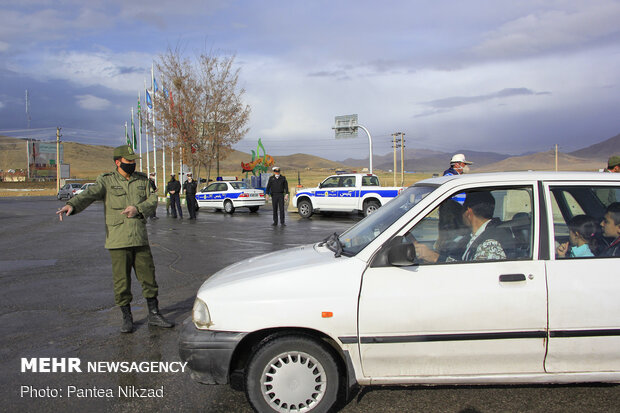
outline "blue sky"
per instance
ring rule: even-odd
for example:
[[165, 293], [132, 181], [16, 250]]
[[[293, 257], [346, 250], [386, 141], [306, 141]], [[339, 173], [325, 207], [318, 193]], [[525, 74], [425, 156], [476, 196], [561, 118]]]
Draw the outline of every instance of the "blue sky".
[[[124, 126], [150, 72], [151, 63], [169, 47], [179, 46], [189, 57], [210, 50], [236, 55], [246, 102], [252, 108], [249, 133], [236, 149], [250, 151], [260, 137], [269, 153], [279, 155], [305, 152], [337, 160], [368, 155], [368, 143], [363, 132], [357, 140], [335, 140], [332, 128], [335, 115], [358, 114], [360, 123], [371, 131], [376, 155], [391, 152], [391, 133], [406, 132], [406, 147], [451, 151], [459, 149], [484, 150], [513, 154], [549, 150], [557, 143], [564, 152], [582, 148], [620, 133], [620, 2], [607, 0], [509, 1], [344, 1], [144, 1], [4, 0], [0, 5], [0, 134], [53, 139], [56, 125], [62, 127], [65, 140], [116, 146], [123, 143]], [[31, 131], [26, 130], [25, 89], [30, 93]]]

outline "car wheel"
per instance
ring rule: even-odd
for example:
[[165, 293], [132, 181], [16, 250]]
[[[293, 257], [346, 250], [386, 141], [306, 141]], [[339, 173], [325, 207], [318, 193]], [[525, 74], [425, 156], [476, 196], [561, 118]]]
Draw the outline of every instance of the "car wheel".
[[363, 212], [365, 217], [375, 212], [380, 206], [380, 204], [376, 201], [374, 201], [370, 200], [372, 201], [368, 201], [364, 204], [364, 208]]
[[58, 200], [62, 200], [62, 198], [60, 194], [58, 194], [57, 197]]
[[249, 206], [249, 211], [252, 212], [257, 212], [259, 210], [259, 206], [251, 206], [250, 208]]
[[340, 381], [339, 369], [335, 358], [328, 348], [308, 336], [288, 335], [278, 337], [268, 341], [255, 352], [251, 358], [246, 373], [246, 395], [249, 402], [257, 412], [282, 412], [299, 411], [326, 412], [330, 410], [338, 400]]
[[235, 210], [235, 208], [232, 202], [233, 201], [227, 200], [224, 203], [224, 211], [229, 214], [233, 214]]
[[303, 200], [298, 203], [298, 211], [299, 213], [302, 218], [309, 218], [313, 213], [313, 208], [311, 202], [307, 200]]

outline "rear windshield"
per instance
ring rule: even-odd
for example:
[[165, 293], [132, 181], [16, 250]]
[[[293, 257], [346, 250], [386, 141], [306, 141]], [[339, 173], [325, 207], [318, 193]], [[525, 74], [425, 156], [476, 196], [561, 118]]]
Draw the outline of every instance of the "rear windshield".
[[248, 189], [248, 186], [243, 182], [230, 182], [230, 185], [235, 189]]

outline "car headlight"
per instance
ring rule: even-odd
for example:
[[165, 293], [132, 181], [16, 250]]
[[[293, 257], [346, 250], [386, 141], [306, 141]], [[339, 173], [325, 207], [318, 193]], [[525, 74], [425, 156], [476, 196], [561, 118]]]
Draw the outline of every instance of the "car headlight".
[[200, 299], [196, 297], [193, 308], [192, 313], [193, 322], [198, 329], [208, 329], [212, 324], [209, 311], [207, 305]]

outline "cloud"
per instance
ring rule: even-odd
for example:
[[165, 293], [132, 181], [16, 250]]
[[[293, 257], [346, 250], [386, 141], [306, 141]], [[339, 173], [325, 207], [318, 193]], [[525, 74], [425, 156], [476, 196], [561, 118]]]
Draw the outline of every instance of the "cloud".
[[109, 100], [101, 98], [91, 95], [77, 95], [75, 97], [79, 106], [84, 109], [91, 110], [102, 110], [107, 108], [112, 104]]
[[512, 20], [487, 33], [483, 41], [472, 49], [475, 54], [486, 57], [506, 58], [523, 57], [569, 50], [577, 50], [595, 42], [599, 44], [610, 43], [616, 43], [620, 35], [618, 23], [620, 19], [620, 2], [603, 0], [599, 1], [594, 0], [586, 2], [564, 3], [565, 9], [543, 10], [535, 10], [526, 15]]
[[105, 50], [96, 52], [80, 52], [76, 51], [45, 55], [42, 59], [35, 62], [30, 65], [25, 64], [22, 68], [13, 68], [14, 71], [28, 72], [34, 77], [47, 80], [56, 79], [66, 80], [78, 86], [84, 87], [91, 86], [101, 86], [125, 93], [140, 90], [145, 78], [150, 76], [150, 63], [152, 59], [151, 55], [136, 53], [114, 53]]
[[438, 110], [437, 113], [458, 107], [482, 102], [494, 99], [501, 99], [516, 96], [528, 96], [546, 94], [550, 94], [550, 92], [537, 93], [527, 88], [506, 88], [499, 91], [483, 95], [471, 96], [459, 96], [451, 97], [425, 102], [422, 104]]

